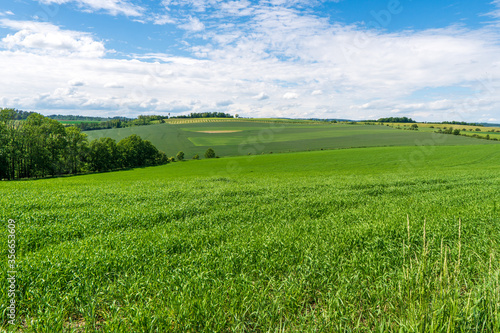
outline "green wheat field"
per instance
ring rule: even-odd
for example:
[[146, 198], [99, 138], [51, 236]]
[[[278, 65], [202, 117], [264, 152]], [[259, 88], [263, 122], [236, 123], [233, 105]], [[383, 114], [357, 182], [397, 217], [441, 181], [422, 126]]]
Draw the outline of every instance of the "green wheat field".
[[383, 146], [447, 145], [467, 145], [490, 144], [499, 143], [494, 141], [473, 139], [461, 136], [447, 135], [437, 137], [433, 130], [421, 125], [419, 131], [404, 131], [389, 126], [371, 125], [334, 124], [322, 122], [283, 120], [247, 119], [190, 119], [182, 120], [171, 119], [168, 123], [161, 124], [104, 130], [88, 131], [89, 140], [102, 137], [110, 137], [118, 141], [132, 134], [140, 135], [144, 139], [149, 140], [159, 149], [171, 156], [175, 156], [178, 151], [183, 151], [188, 159], [197, 154], [201, 157], [208, 148], [212, 148], [221, 156], [234, 156], [252, 154], [294, 152], [312, 150]]
[[[208, 145], [223, 158], [177, 162], [150, 168], [40, 180], [0, 182], [0, 215], [5, 224], [9, 218], [16, 220], [17, 290], [17, 328], [19, 332], [500, 332], [500, 146], [491, 141], [449, 136], [431, 137], [431, 133], [412, 133], [381, 126], [322, 125], [313, 130], [304, 125], [286, 125], [259, 148], [252, 144], [238, 153], [241, 142], [259, 134], [265, 139], [267, 124], [213, 124], [161, 124], [147, 127], [179, 126], [166, 136], [158, 131], [158, 138], [173, 143], [169, 155], [182, 149], [188, 154], [202, 154]], [[7, 327], [8, 280], [0, 279], [2, 327]], [[196, 131], [229, 129], [242, 131], [212, 135]], [[353, 140], [337, 134], [347, 128]], [[415, 140], [431, 140], [427, 146], [417, 146]], [[113, 130], [124, 136], [132, 129]], [[7, 240], [7, 228], [2, 228], [2, 239]], [[392, 146], [341, 149], [356, 146]], [[92, 134], [108, 136], [111, 130]], [[276, 154], [282, 151], [316, 150]], [[4, 245], [1, 256], [9, 255]]]

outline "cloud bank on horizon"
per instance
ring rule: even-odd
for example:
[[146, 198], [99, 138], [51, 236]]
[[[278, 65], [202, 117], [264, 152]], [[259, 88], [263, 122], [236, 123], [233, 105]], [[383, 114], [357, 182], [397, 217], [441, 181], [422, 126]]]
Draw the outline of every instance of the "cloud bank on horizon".
[[372, 119], [391, 116], [406, 116], [423, 121], [457, 120], [488, 122], [500, 122], [500, 0], [457, 4], [451, 0], [438, 2], [402, 0], [370, 1], [275, 0], [255, 1], [180, 0], [146, 1], [108, 0], [29, 0], [0, 5], [0, 106], [37, 111], [46, 114], [76, 114], [105, 116], [151, 114], [185, 114], [191, 112], [219, 111], [251, 117], [283, 117]]

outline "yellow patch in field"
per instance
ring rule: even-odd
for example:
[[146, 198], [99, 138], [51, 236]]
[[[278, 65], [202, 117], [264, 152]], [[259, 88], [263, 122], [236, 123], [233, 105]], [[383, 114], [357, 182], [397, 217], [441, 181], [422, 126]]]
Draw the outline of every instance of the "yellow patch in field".
[[243, 130], [215, 130], [213, 131], [197, 131], [195, 132], [204, 133], [208, 133], [212, 134], [217, 133], [230, 133], [239, 132]]

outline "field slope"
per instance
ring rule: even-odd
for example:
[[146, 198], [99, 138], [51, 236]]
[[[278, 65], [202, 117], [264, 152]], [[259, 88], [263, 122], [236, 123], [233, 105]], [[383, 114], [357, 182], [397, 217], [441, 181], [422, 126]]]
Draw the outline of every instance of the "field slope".
[[175, 156], [178, 151], [183, 151], [186, 157], [190, 158], [196, 154], [202, 157], [208, 148], [213, 148], [219, 156], [232, 156], [252, 154], [291, 152], [300, 151], [360, 147], [393, 146], [440, 145], [467, 145], [494, 144], [499, 142], [493, 141], [481, 140], [459, 136], [436, 134], [430, 131], [405, 131], [386, 126], [374, 125], [361, 125], [333, 124], [310, 121], [297, 122], [280, 120], [275, 121], [262, 119], [248, 120], [241, 119], [225, 120], [195, 119], [198, 121], [178, 120], [169, 123], [145, 126], [138, 126], [119, 129], [88, 131], [89, 139], [108, 137], [119, 140], [132, 134], [138, 134], [144, 139], [150, 140], [158, 149], [162, 150], [170, 156]]
[[[500, 151], [497, 145], [472, 146], [386, 147], [250, 156], [173, 163], [164, 166], [65, 178], [0, 183], [1, 220], [16, 219], [18, 267], [17, 272], [17, 318], [21, 330], [27, 332], [278, 332], [437, 332], [500, 332], [500, 227], [498, 199], [500, 195]], [[7, 279], [0, 281], [2, 326], [6, 327]], [[4, 245], [1, 256], [7, 258], [7, 249]], [[3, 239], [7, 239], [7, 229], [3, 228]]]

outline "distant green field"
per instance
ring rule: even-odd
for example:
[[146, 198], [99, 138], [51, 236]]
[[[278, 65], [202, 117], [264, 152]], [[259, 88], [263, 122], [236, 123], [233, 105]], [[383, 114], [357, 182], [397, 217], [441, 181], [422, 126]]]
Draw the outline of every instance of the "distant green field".
[[[477, 135], [481, 137], [488, 135], [493, 139], [494, 138], [500, 140], [500, 127], [482, 127], [466, 125], [448, 124], [438, 124], [418, 123], [419, 131], [422, 132], [434, 132], [440, 129], [444, 130], [444, 129], [448, 128], [459, 129], [461, 135], [466, 135], [470, 137], [473, 135]], [[397, 123], [390, 123], [389, 126], [394, 127], [406, 128], [410, 128], [411, 124]], [[478, 127], [481, 131], [475, 131]]]
[[[108, 173], [40, 180], [0, 182], [0, 217], [5, 225], [8, 219], [16, 220], [16, 306], [19, 331], [34, 332], [500, 332], [500, 145], [381, 147], [235, 157], [171, 163], [163, 166]], [[1, 328], [7, 328], [8, 280], [4, 277], [0, 282]], [[3, 227], [2, 270], [7, 271], [7, 227]], [[174, 133], [193, 134], [181, 128]]]
[[[202, 157], [207, 148], [213, 148], [219, 156], [231, 156], [252, 154], [292, 152], [297, 151], [361, 147], [386, 146], [442, 145], [462, 145], [495, 144], [491, 141], [474, 139], [458, 136], [436, 134], [431, 131], [426, 132], [398, 130], [387, 126], [336, 124], [326, 124], [318, 122], [295, 122], [287, 121], [273, 122], [269, 120], [219, 120], [211, 122], [202, 122], [201, 118], [199, 122], [171, 123], [106, 130], [90, 131], [86, 132], [90, 139], [108, 136], [117, 140], [121, 139], [132, 134], [137, 134], [151, 142], [170, 156], [174, 156], [179, 151], [183, 151], [188, 159], [197, 154]], [[203, 131], [227, 131], [229, 130], [239, 131], [232, 133], [199, 133]]]

